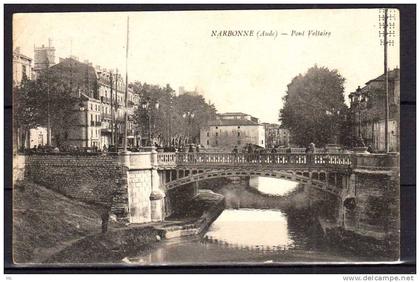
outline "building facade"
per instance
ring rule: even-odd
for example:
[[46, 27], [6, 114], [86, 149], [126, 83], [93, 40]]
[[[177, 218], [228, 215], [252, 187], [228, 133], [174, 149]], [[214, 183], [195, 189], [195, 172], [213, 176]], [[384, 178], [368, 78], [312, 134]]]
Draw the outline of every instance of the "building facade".
[[122, 147], [124, 138], [124, 125], [125, 115], [126, 111], [128, 115], [127, 135], [128, 143], [128, 147], [136, 146], [137, 138], [140, 139], [134, 128], [133, 114], [139, 103], [139, 98], [130, 88], [128, 91], [128, 101], [126, 106], [125, 99], [125, 84], [121, 75], [98, 67], [94, 68], [91, 63], [86, 61], [82, 63], [78, 61], [74, 56], [70, 58], [60, 59], [59, 63], [51, 67], [52, 71], [59, 72], [61, 77], [66, 80], [70, 80], [73, 87], [77, 87], [78, 91], [68, 94], [78, 98], [73, 109], [73, 121], [65, 135], [64, 144], [70, 146], [75, 146], [81, 148], [89, 147], [90, 148], [94, 147], [98, 149], [108, 149], [110, 145], [117, 147]]
[[121, 147], [123, 143], [125, 111], [128, 113], [127, 135], [128, 147], [139, 146], [141, 142], [140, 132], [135, 128], [133, 116], [139, 105], [140, 101], [139, 95], [133, 92], [133, 91], [129, 86], [127, 94], [128, 95], [127, 104], [125, 106], [125, 83], [122, 76], [118, 72], [108, 70], [99, 66], [96, 66], [96, 70], [98, 81], [98, 91], [101, 104], [101, 146], [107, 146], [116, 144]]
[[280, 147], [285, 147], [289, 146], [289, 131], [288, 129], [280, 128], [280, 125], [278, 124], [263, 123], [265, 129], [265, 133], [266, 147], [268, 148], [277, 147], [282, 146]]
[[265, 130], [264, 125], [259, 123], [258, 119], [247, 114], [241, 113], [226, 113], [217, 115], [217, 120], [209, 121], [208, 126], [200, 130], [200, 144], [205, 148], [212, 149], [216, 149], [224, 151], [232, 150], [236, 146], [242, 148], [249, 144], [257, 145], [261, 147], [266, 147], [265, 136]]
[[49, 41], [48, 46], [35, 47], [34, 50], [34, 65], [33, 70], [34, 74], [34, 78], [37, 78], [42, 71], [46, 69], [47, 69], [55, 64], [55, 47], [52, 46], [52, 41], [50, 38]]
[[21, 53], [20, 49], [18, 46], [13, 52], [13, 86], [17, 86], [21, 85], [22, 80], [25, 78], [29, 80], [32, 79], [32, 58], [29, 57]]
[[[359, 88], [354, 92], [349, 95], [351, 102], [350, 106], [352, 125], [352, 134], [354, 139], [361, 137], [366, 146], [370, 146], [374, 152], [381, 152], [385, 151], [385, 97], [386, 99], [385, 89], [384, 74], [367, 82], [363, 88]], [[400, 145], [400, 70], [397, 68], [388, 72], [388, 94], [389, 114], [388, 129], [389, 151], [398, 153]]]

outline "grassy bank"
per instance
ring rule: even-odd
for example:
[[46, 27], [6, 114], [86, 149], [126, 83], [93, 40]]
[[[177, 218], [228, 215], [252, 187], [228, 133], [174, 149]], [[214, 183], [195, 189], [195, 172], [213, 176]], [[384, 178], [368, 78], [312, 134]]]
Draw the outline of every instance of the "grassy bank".
[[217, 204], [223, 204], [223, 197], [209, 191], [202, 191], [188, 203], [189, 204], [172, 218], [164, 222], [127, 226], [113, 222], [109, 222], [109, 230], [106, 234], [101, 234], [101, 215], [104, 207], [83, 203], [67, 197], [44, 187], [30, 182], [25, 182], [15, 187], [13, 201], [13, 255], [15, 263], [49, 263], [53, 264], [62, 263], [119, 263], [127, 256], [133, 256], [140, 252], [146, 252], [154, 247], [154, 243], [165, 237], [162, 232], [166, 232], [177, 229], [183, 230], [196, 229], [200, 232], [205, 227], [224, 209]]
[[93, 263], [115, 263], [122, 262], [123, 258], [127, 256], [132, 256], [142, 251], [146, 251], [153, 248], [153, 244], [159, 240], [158, 231], [152, 226], [133, 226], [135, 227], [117, 228], [103, 234], [101, 233], [88, 236], [74, 243], [70, 246], [48, 258], [45, 262], [54, 264], [59, 263], [74, 263], [78, 264]]
[[[15, 263], [40, 263], [55, 253], [69, 246], [79, 239], [89, 235], [101, 232], [101, 219], [100, 215], [101, 211], [98, 207], [74, 200], [68, 198], [44, 187], [30, 182], [24, 182], [14, 188], [13, 201], [13, 258]], [[112, 222], [111, 228], [120, 226]]]

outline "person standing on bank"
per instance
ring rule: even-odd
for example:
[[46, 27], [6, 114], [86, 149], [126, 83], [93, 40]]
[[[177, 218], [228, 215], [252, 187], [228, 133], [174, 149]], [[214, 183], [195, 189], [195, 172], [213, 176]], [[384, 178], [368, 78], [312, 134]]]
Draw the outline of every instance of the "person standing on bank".
[[110, 217], [109, 210], [106, 208], [104, 208], [101, 213], [101, 221], [102, 221], [101, 225], [102, 233], [106, 233], [108, 229], [108, 225], [109, 217]]

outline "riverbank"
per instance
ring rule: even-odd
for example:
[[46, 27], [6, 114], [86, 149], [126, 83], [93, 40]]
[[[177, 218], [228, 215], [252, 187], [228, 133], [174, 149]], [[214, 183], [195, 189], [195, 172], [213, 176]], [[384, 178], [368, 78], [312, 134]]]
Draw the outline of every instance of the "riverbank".
[[336, 224], [332, 224], [322, 218], [318, 218], [324, 234], [325, 240], [330, 243], [329, 247], [332, 249], [338, 250], [344, 254], [350, 254], [355, 255], [355, 254], [366, 257], [370, 261], [395, 261], [399, 259], [399, 243], [398, 238], [391, 238], [383, 236], [370, 236], [367, 234], [361, 234], [351, 230], [347, 230]]
[[110, 220], [107, 233], [101, 233], [101, 209], [95, 206], [74, 200], [42, 186], [29, 182], [23, 182], [19, 186], [15, 186], [13, 211], [14, 215], [13, 238], [13, 258], [15, 263], [31, 264], [82, 263], [117, 263], [127, 256], [153, 249], [155, 243], [163, 239], [194, 235], [203, 232], [224, 209], [224, 201], [222, 196], [209, 191], [202, 191], [189, 202], [189, 208], [194, 208], [196, 212], [194, 216], [185, 217], [180, 213], [175, 217], [162, 222], [126, 226]]
[[[58, 252], [71, 245], [78, 240], [86, 236], [92, 235], [101, 231], [101, 208], [72, 199], [58, 193], [40, 185], [25, 181], [20, 183], [14, 187], [13, 200], [13, 259], [15, 263], [41, 263], [49, 257]], [[109, 222], [109, 228], [112, 229], [124, 226], [114, 222]]]
[[133, 225], [122, 228], [115, 228], [103, 234], [97, 234], [85, 237], [64, 250], [49, 258], [45, 263], [120, 263], [124, 262], [124, 258], [132, 256], [139, 253], [150, 252], [154, 250], [157, 243], [162, 240], [199, 235], [211, 224], [224, 209], [224, 205], [223, 196], [207, 191], [199, 191], [198, 195], [193, 198], [188, 205], [189, 208], [195, 208], [197, 217], [193, 218], [189, 217], [183, 217], [181, 212], [177, 216], [161, 222]]

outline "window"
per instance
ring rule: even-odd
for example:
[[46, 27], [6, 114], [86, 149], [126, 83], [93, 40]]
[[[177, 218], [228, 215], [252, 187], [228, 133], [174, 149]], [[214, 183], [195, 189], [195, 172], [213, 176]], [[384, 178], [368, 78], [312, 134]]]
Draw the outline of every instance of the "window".
[[241, 140], [238, 140], [237, 143], [239, 146], [241, 144]]
[[261, 144], [264, 144], [264, 140], [261, 140]]
[[216, 132], [215, 136], [218, 137], [218, 133]]
[[207, 133], [207, 137], [211, 136], [210, 135], [208, 131]]
[[218, 141], [216, 139], [215, 144], [216, 145], [218, 145]]
[[209, 140], [207, 140], [207, 145], [209, 145]]
[[238, 131], [237, 136], [240, 137], [240, 132], [239, 133]]
[[239, 129], [240, 129], [240, 126], [236, 127]]
[[217, 125], [216, 128], [217, 129], [218, 129]]

